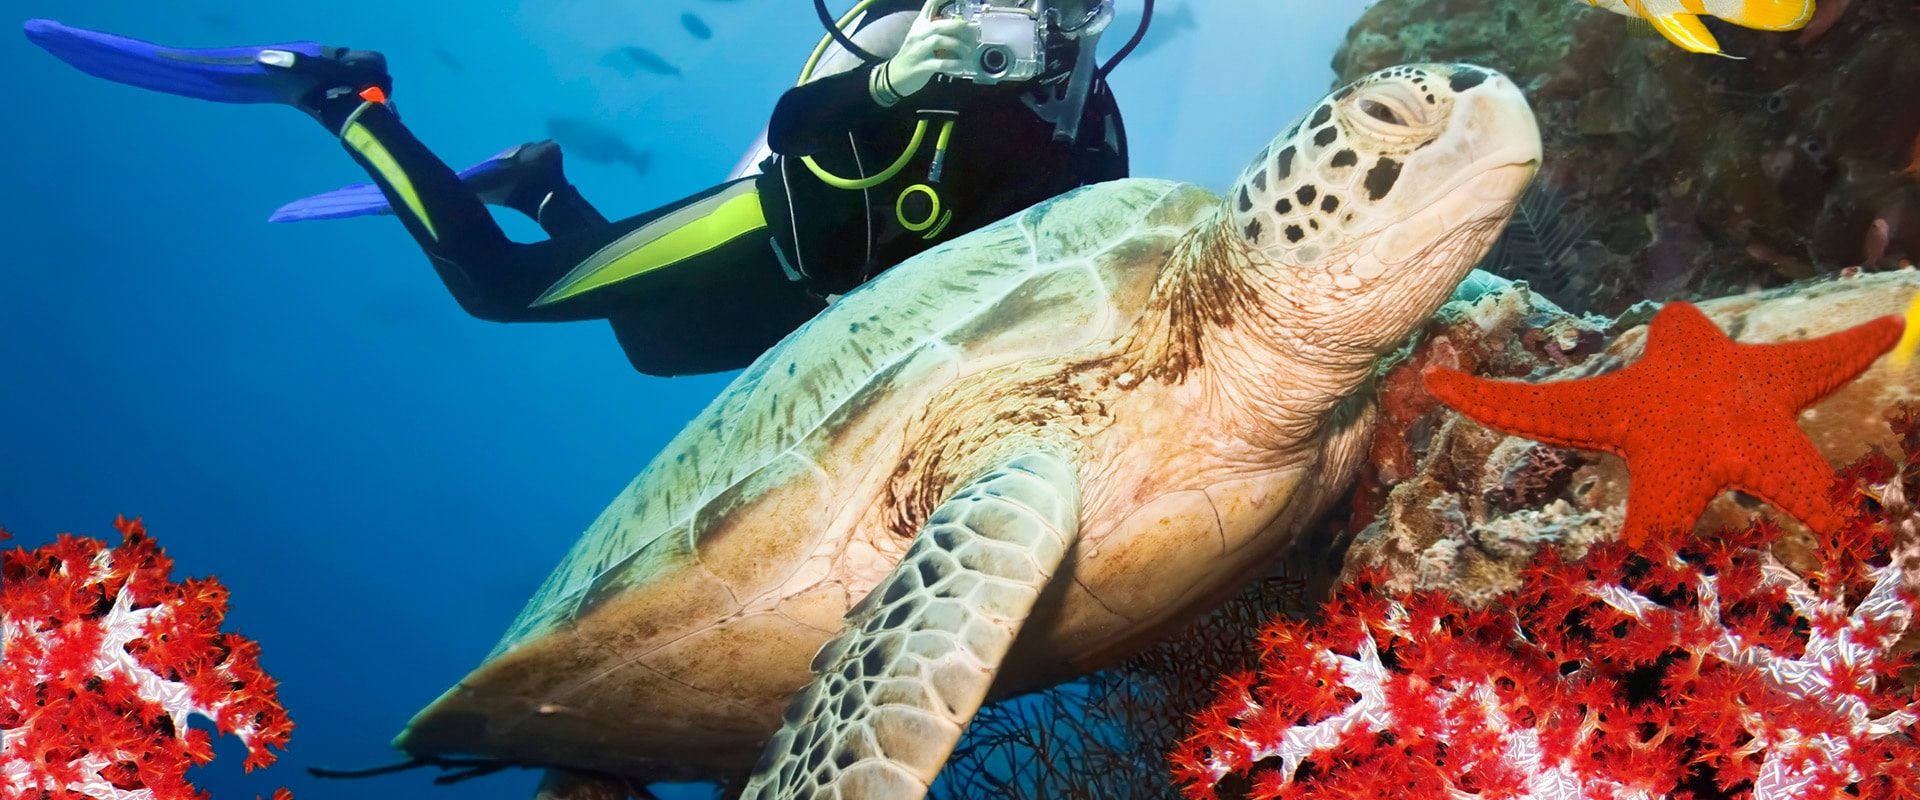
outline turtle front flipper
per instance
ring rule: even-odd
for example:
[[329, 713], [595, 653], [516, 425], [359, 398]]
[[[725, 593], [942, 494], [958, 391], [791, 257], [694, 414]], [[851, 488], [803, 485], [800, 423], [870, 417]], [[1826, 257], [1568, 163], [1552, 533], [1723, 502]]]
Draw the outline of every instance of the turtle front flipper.
[[823, 647], [812, 663], [814, 678], [789, 707], [783, 727], [767, 744], [744, 793], [744, 800], [790, 800], [835, 797], [887, 800], [922, 798], [983, 701], [1016, 635], [1077, 537], [1080, 499], [1075, 471], [1059, 456], [1045, 453], [1019, 456], [977, 477], [936, 507], [893, 572], [848, 613], [845, 630]]

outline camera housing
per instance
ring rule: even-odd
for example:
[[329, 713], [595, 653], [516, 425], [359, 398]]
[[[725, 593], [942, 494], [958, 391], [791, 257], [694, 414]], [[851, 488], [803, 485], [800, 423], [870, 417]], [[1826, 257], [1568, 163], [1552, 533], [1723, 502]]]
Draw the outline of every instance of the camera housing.
[[979, 45], [965, 58], [972, 68], [967, 77], [975, 83], [990, 84], [1025, 81], [1039, 75], [1045, 67], [1045, 62], [1041, 15], [1027, 8], [995, 6], [982, 0], [968, 0], [957, 4], [955, 16], [967, 21], [977, 32]]

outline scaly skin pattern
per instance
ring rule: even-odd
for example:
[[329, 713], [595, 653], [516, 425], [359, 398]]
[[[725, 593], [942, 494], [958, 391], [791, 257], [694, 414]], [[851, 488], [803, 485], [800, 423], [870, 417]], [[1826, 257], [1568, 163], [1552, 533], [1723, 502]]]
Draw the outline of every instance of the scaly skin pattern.
[[1828, 495], [1835, 474], [1796, 421], [1799, 413], [1855, 378], [1898, 341], [1904, 326], [1900, 317], [1889, 317], [1808, 341], [1754, 345], [1735, 343], [1695, 306], [1676, 302], [1665, 306], [1650, 323], [1645, 355], [1632, 365], [1599, 377], [1539, 384], [1487, 380], [1439, 367], [1424, 375], [1433, 396], [1483, 425], [1558, 446], [1609, 452], [1626, 458], [1631, 482], [1622, 537], [1636, 547], [1657, 529], [1691, 531], [1710, 500], [1728, 489], [1740, 490], [1787, 512], [1821, 536], [1835, 532], [1842, 522]]
[[898, 566], [936, 509], [974, 480], [1028, 452], [1055, 453], [1073, 473], [1079, 496], [1078, 538], [1041, 590], [989, 684], [988, 699], [1070, 678], [1127, 656], [1232, 592], [1291, 547], [1299, 531], [1337, 499], [1361, 460], [1374, 417], [1367, 387], [1374, 365], [1434, 311], [1489, 247], [1539, 163], [1539, 135], [1520, 91], [1498, 73], [1459, 64], [1385, 69], [1325, 98], [1251, 163], [1225, 197], [1177, 183], [1133, 180], [1102, 184], [1053, 200], [923, 254], [848, 295], [754, 364], [681, 433], [601, 515], [530, 602], [487, 661], [415, 718], [395, 744], [414, 754], [471, 753], [647, 780], [743, 777], [798, 692], [809, 686], [814, 654], [848, 626], [849, 616]]

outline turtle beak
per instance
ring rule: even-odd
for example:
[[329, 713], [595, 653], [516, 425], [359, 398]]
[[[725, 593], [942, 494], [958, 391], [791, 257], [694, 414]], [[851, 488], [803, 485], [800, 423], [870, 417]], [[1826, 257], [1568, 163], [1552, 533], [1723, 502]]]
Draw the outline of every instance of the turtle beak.
[[[1515, 174], [1525, 174], [1515, 187], [1499, 181], [1500, 188], [1523, 189], [1541, 162], [1543, 150], [1537, 121], [1526, 98], [1512, 81], [1498, 72], [1477, 67], [1458, 66], [1451, 84], [1456, 86], [1467, 85], [1456, 97], [1456, 117], [1472, 136], [1480, 140], [1471, 145], [1476, 151], [1473, 162], [1489, 171], [1513, 169]], [[1459, 70], [1474, 70], [1479, 74], [1470, 76]]]

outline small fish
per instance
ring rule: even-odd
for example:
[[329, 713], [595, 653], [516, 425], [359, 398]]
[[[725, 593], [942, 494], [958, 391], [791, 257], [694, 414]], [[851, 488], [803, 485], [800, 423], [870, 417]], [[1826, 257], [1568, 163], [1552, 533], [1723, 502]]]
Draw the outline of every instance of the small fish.
[[1920, 350], [1920, 294], [1916, 294], [1905, 315], [1906, 325], [1901, 338], [1892, 352], [1891, 364], [1898, 369], [1905, 369], [1909, 367], [1915, 354], [1916, 350]]
[[208, 29], [223, 32], [232, 32], [240, 27], [238, 19], [227, 13], [216, 11], [200, 14], [200, 19]]
[[637, 148], [600, 122], [582, 117], [560, 116], [547, 119], [548, 135], [562, 146], [565, 153], [594, 163], [623, 164], [644, 176], [651, 166], [652, 152]]
[[451, 51], [444, 47], [435, 46], [431, 51], [433, 56], [453, 71], [458, 72], [465, 72], [465, 66]]
[[714, 36], [711, 28], [702, 18], [691, 12], [684, 12], [680, 18], [681, 24], [689, 34], [700, 40], [709, 40]]
[[1725, 56], [1716, 39], [1699, 17], [1710, 16], [1747, 28], [1772, 31], [1797, 30], [1807, 25], [1815, 10], [1815, 0], [1581, 0], [1589, 5], [1622, 15], [1644, 20], [1670, 42], [1690, 52]]
[[637, 46], [625, 46], [611, 52], [601, 61], [604, 65], [612, 67], [631, 77], [637, 68], [658, 75], [679, 77], [683, 74], [678, 67], [653, 51]]
[[1869, 225], [1863, 241], [1861, 265], [1872, 266], [1881, 260], [1886, 254], [1891, 241], [1892, 225], [1885, 216], [1875, 218]]
[[1809, 46], [1819, 39], [1839, 21], [1849, 7], [1851, 0], [1826, 0], [1814, 14], [1795, 41], [1795, 45], [1801, 47]]

